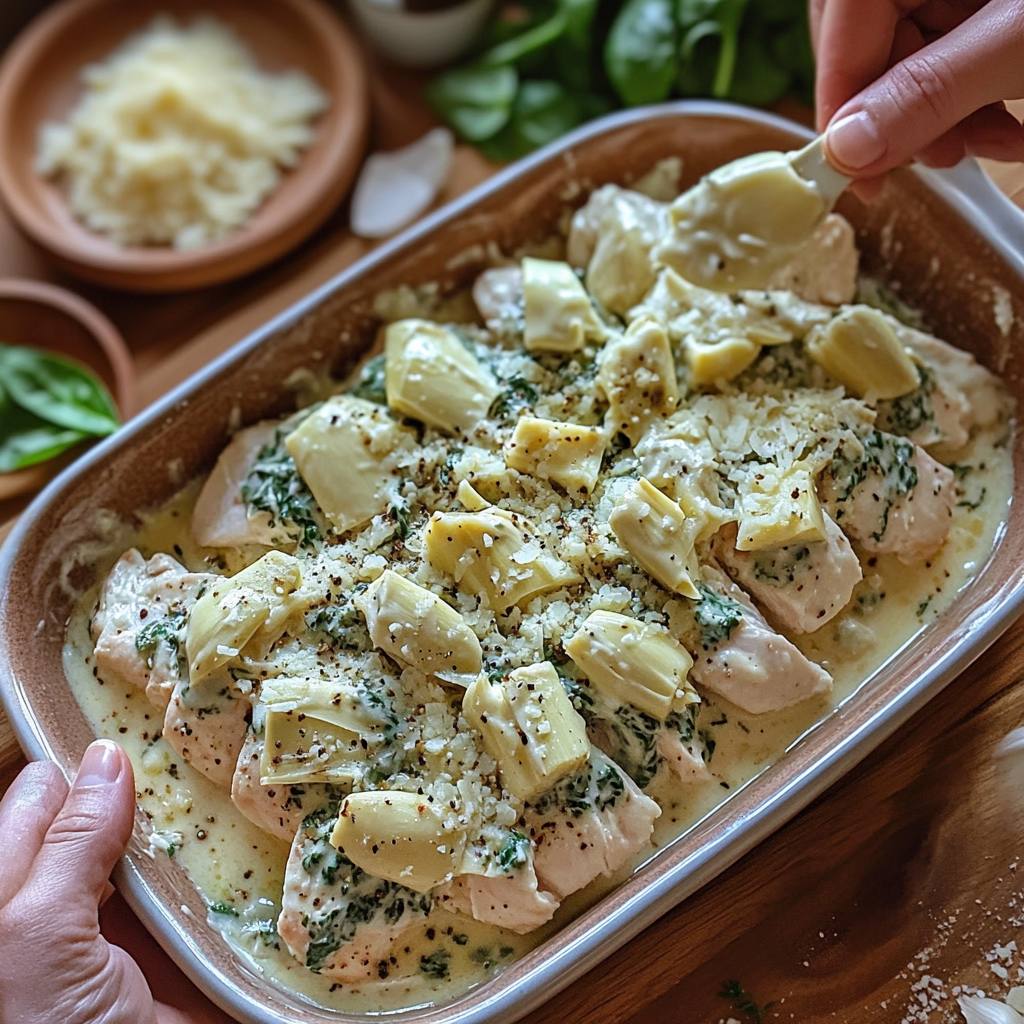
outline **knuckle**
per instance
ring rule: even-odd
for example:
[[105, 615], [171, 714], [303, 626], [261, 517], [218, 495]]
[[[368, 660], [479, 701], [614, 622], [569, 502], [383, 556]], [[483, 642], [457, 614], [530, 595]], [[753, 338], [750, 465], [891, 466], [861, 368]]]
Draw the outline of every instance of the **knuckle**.
[[959, 120], [955, 115], [956, 106], [953, 87], [954, 72], [948, 61], [940, 54], [917, 53], [895, 65], [889, 75], [891, 98], [906, 114], [918, 114], [924, 112], [936, 121], [943, 123]]

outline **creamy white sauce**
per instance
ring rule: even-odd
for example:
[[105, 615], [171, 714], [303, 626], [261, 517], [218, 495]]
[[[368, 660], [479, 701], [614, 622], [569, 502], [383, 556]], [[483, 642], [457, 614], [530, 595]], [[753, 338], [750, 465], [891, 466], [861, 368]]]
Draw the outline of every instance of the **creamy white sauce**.
[[[340, 985], [309, 971], [294, 960], [272, 932], [264, 939], [258, 927], [277, 918], [288, 846], [252, 825], [233, 805], [228, 795], [187, 764], [160, 736], [161, 716], [141, 690], [112, 679], [100, 680], [92, 671], [88, 622], [96, 597], [95, 591], [83, 597], [69, 623], [64, 665], [74, 692], [94, 730], [123, 744], [135, 765], [138, 801], [159, 834], [150, 848], [153, 857], [173, 855], [212, 907], [223, 901], [238, 909], [238, 916], [211, 911], [210, 918], [255, 971], [320, 1005], [350, 1012], [378, 1012], [451, 999], [536, 946], [602, 896], [654, 853], [649, 846], [613, 879], [600, 879], [565, 901], [549, 924], [523, 937], [438, 908], [429, 919], [435, 936], [403, 954], [416, 959], [441, 943], [452, 955], [449, 977], [442, 981], [418, 973], [373, 984]], [[855, 693], [860, 685], [952, 602], [988, 560], [1004, 522], [1012, 489], [1012, 467], [1006, 425], [1001, 423], [979, 433], [968, 446], [945, 461], [961, 466], [961, 495], [947, 543], [934, 557], [909, 568], [889, 556], [862, 556], [866, 575], [846, 609], [817, 633], [792, 638], [804, 652], [834, 675], [833, 692], [783, 711], [759, 716], [747, 714], [714, 694], [703, 694], [715, 743], [710, 782], [685, 787], [663, 772], [646, 791], [664, 807], [653, 837], [654, 848], [664, 848], [781, 756], [795, 741]], [[172, 551], [190, 570], [210, 567], [190, 540], [188, 525], [198, 487], [190, 486], [170, 506], [147, 520], [135, 542], [144, 555]]]

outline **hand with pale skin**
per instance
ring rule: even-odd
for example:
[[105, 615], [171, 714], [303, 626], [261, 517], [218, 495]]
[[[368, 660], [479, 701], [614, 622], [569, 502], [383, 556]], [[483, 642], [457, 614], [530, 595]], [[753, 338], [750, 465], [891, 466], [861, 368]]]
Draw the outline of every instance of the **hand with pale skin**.
[[1024, 97], [1024, 0], [811, 0], [811, 26], [818, 66], [816, 90], [818, 130], [825, 132], [826, 152], [833, 166], [857, 179], [856, 190], [866, 199], [878, 190], [883, 172], [916, 159], [930, 166], [951, 167], [967, 154], [1005, 161], [1024, 161], [1024, 129], [1002, 101]]
[[54, 763], [32, 763], [21, 772], [0, 803], [0, 1021], [9, 1024], [192, 1024], [190, 1017], [154, 1001], [140, 968], [124, 950], [107, 942], [99, 931], [98, 906], [110, 891], [108, 876], [126, 847], [132, 829], [135, 804], [134, 776], [128, 756], [113, 742], [101, 739], [90, 746], [70, 789]]

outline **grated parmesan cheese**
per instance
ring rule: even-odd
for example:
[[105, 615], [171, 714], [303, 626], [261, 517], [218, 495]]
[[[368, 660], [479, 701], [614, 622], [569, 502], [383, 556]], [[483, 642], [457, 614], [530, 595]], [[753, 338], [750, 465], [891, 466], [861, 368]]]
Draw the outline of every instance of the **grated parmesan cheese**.
[[169, 244], [180, 249], [194, 248], [222, 238], [245, 223], [280, 183], [282, 170], [296, 165], [300, 151], [313, 141], [312, 121], [328, 105], [324, 93], [301, 71], [267, 76], [258, 69], [251, 54], [229, 28], [212, 17], [201, 17], [185, 28], [163, 15], [142, 32], [130, 38], [105, 61], [83, 70], [84, 94], [65, 124], [44, 124], [36, 166], [42, 175], [64, 179], [73, 213], [89, 227], [124, 245]]

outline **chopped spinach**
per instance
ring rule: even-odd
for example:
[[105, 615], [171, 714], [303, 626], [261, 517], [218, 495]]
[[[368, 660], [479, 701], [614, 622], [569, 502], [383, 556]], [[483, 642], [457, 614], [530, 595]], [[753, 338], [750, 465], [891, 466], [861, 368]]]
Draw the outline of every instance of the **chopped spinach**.
[[754, 579], [771, 586], [782, 587], [794, 582], [797, 576], [801, 575], [810, 568], [811, 549], [806, 545], [789, 545], [779, 548], [762, 551], [755, 554], [752, 565]]
[[428, 956], [421, 956], [419, 968], [420, 972], [432, 978], [443, 979], [447, 977], [449, 973], [451, 954], [448, 950], [442, 948], [436, 950]]
[[369, 360], [362, 368], [359, 379], [350, 392], [353, 396], [382, 405], [387, 405], [387, 399], [385, 379], [386, 363], [385, 355], [381, 354]]
[[598, 794], [596, 804], [598, 811], [602, 811], [609, 807], [614, 807], [625, 792], [625, 785], [621, 776], [613, 764], [606, 764], [598, 775], [597, 782]]
[[743, 618], [743, 609], [741, 605], [727, 596], [721, 594], [702, 584], [697, 584], [702, 598], [694, 610], [694, 617], [700, 628], [700, 642], [705, 651], [727, 640]]
[[509, 835], [496, 854], [495, 861], [500, 869], [507, 872], [526, 863], [529, 846], [529, 839], [517, 831], [511, 830]]
[[184, 622], [185, 616], [179, 613], [156, 620], [142, 627], [137, 634], [135, 645], [138, 652], [146, 659], [148, 666], [152, 668], [153, 660], [160, 645], [165, 644], [173, 654], [177, 654], [179, 646], [179, 632]]
[[219, 901], [208, 905], [211, 913], [235, 917], [239, 917], [239, 911], [229, 904], [223, 901]]
[[500, 419], [509, 418], [523, 408], [536, 402], [539, 396], [538, 390], [535, 385], [519, 376], [509, 379], [506, 387], [494, 400], [489, 409], [488, 415], [493, 418]]
[[909, 437], [926, 424], [934, 422], [935, 416], [933, 398], [937, 385], [934, 375], [923, 366], [917, 367], [920, 384], [916, 390], [894, 399], [878, 403], [878, 426], [891, 433]]
[[294, 524], [301, 532], [302, 543], [310, 545], [321, 537], [318, 519], [319, 508], [311, 492], [299, 473], [293, 459], [284, 444], [285, 430], [277, 430], [274, 441], [261, 450], [242, 485], [241, 491], [243, 499], [251, 508], [269, 513], [276, 521]]

